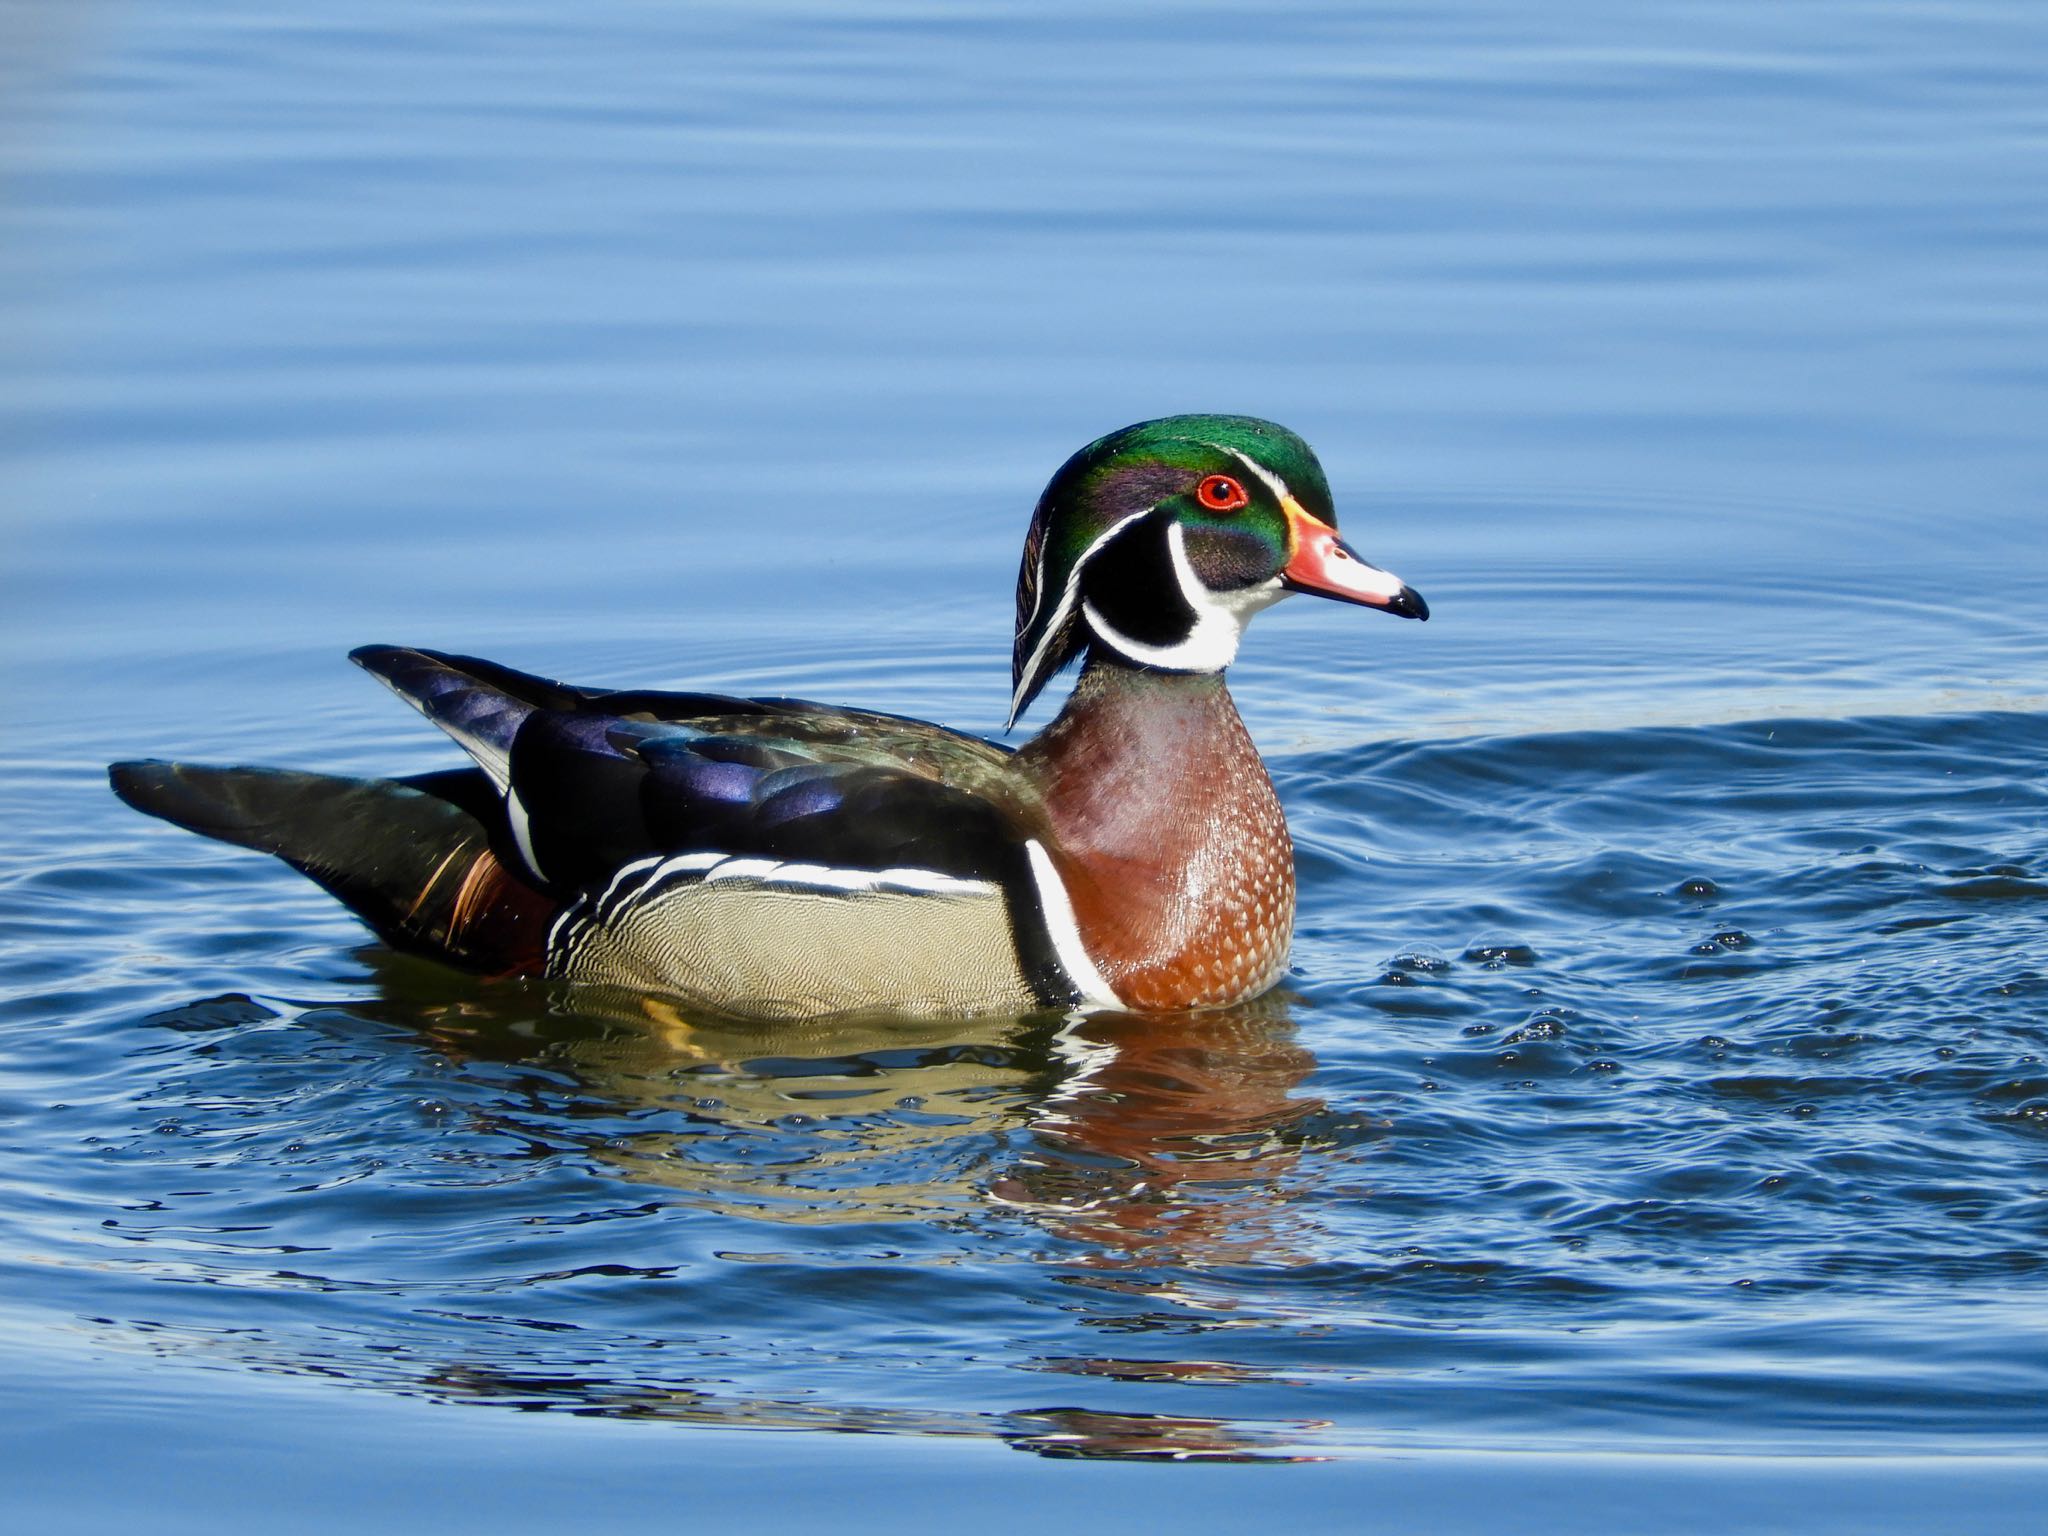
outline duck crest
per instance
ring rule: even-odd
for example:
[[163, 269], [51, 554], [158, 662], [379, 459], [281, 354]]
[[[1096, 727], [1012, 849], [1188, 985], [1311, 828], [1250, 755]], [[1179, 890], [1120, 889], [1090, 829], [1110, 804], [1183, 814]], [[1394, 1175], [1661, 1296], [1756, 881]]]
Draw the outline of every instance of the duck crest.
[[1295, 885], [1291, 840], [1276, 792], [1220, 675], [1139, 672], [1098, 660], [1090, 662], [1061, 716], [1018, 754], [1018, 767], [1040, 790], [1055, 864], [1068, 890], [1083, 945], [1124, 1003], [1140, 1009], [1222, 1005], [1246, 999], [1270, 987], [1286, 967], [1294, 917]]

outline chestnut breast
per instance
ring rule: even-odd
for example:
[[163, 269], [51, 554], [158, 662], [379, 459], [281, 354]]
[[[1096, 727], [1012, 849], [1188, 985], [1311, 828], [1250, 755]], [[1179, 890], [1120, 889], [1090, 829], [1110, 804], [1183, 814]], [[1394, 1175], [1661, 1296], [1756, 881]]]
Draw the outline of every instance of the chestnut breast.
[[1059, 718], [1017, 758], [1041, 793], [1053, 860], [1068, 887], [1083, 945], [1118, 995], [1131, 1007], [1162, 1010], [1228, 1004], [1267, 990], [1286, 966], [1293, 926], [1295, 890], [1292, 846], [1278, 797], [1220, 676], [1143, 673], [1091, 663]]

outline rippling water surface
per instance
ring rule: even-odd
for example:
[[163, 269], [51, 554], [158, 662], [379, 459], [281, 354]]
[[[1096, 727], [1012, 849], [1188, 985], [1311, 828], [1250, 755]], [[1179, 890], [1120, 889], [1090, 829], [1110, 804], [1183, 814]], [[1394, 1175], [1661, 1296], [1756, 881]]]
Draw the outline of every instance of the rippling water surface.
[[[78, 6], [14, 20], [0, 127], [0, 1342], [14, 1499], [50, 1527], [210, 1528], [241, 1506], [304, 1529], [433, 1514], [451, 1527], [802, 1510], [844, 1524], [848, 1490], [892, 1488], [863, 1519], [980, 1518], [981, 1481], [1077, 1529], [1126, 1517], [1096, 1487], [1186, 1522], [1351, 1510], [1472, 1529], [1520, 1508], [1533, 1528], [2024, 1528], [2048, 1481], [2048, 576], [2040, 527], [2048, 486], [2048, 24], [2033, 6], [698, 6], [463, 4]], [[1427, 627], [1300, 602], [1259, 621], [1232, 682], [1293, 818], [1303, 885], [1295, 973], [1274, 997], [1217, 1016], [745, 1029], [609, 993], [475, 980], [391, 955], [283, 867], [136, 818], [104, 792], [105, 760], [143, 754], [386, 773], [448, 764], [451, 751], [339, 658], [369, 639], [449, 645], [576, 680], [805, 693], [998, 729], [1016, 548], [1038, 486], [1073, 446], [1128, 419], [1204, 407], [1276, 416], [1319, 445], [1353, 540], [1429, 596]], [[1076, 1485], [1068, 1460], [1299, 1462], [1250, 1486], [1166, 1468]]]

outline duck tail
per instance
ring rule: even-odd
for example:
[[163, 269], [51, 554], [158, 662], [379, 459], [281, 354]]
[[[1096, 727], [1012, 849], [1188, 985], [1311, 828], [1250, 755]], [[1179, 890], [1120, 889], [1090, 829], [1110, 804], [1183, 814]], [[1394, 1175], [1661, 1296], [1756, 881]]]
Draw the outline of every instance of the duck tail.
[[406, 779], [347, 778], [275, 769], [140, 761], [113, 764], [108, 772], [114, 793], [132, 807], [207, 837], [276, 856], [333, 894], [393, 946], [494, 974], [532, 973], [544, 964], [547, 929], [561, 905], [516, 873], [517, 860], [500, 860], [493, 848], [506, 842], [502, 805], [482, 771], [467, 769]]

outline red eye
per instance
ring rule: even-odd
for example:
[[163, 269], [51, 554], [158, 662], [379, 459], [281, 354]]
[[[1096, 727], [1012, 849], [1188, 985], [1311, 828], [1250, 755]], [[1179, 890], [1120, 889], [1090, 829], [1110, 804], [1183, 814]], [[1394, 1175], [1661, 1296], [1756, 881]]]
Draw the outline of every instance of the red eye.
[[1230, 476], [1218, 474], [1205, 477], [1197, 487], [1196, 496], [1202, 507], [1214, 512], [1232, 512], [1247, 506], [1249, 498], [1242, 484]]

